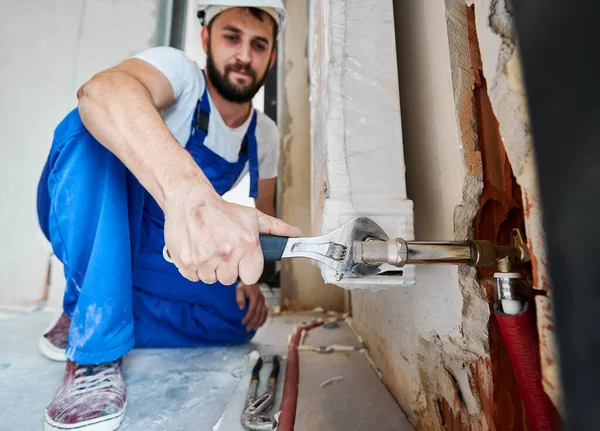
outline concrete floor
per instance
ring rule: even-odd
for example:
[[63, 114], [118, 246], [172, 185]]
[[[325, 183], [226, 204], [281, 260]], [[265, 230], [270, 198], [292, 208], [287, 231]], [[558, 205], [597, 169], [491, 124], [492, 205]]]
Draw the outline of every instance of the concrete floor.
[[[268, 322], [257, 334], [251, 343], [245, 346], [189, 349], [141, 349], [132, 351], [125, 359], [124, 370], [128, 391], [128, 410], [121, 431], [242, 431], [239, 420], [249, 381], [251, 363], [247, 355], [255, 349], [263, 355], [286, 354], [288, 336], [300, 322], [310, 319], [314, 314], [270, 316]], [[406, 430], [411, 429], [400, 409], [359, 352], [325, 355], [301, 351], [301, 377], [296, 429], [362, 431], [367, 423], [379, 423], [379, 431]], [[44, 410], [61, 381], [64, 364], [50, 361], [41, 355], [37, 348], [37, 340], [53, 318], [53, 313], [42, 311], [24, 313], [0, 311], [0, 389], [0, 430], [38, 431], [42, 429]], [[334, 344], [361, 345], [347, 326], [342, 325], [334, 331], [319, 330], [308, 336], [305, 342], [312, 345], [327, 345]], [[274, 411], [278, 410], [285, 372], [285, 361], [283, 361], [280, 376], [277, 402]], [[338, 375], [345, 376], [344, 381], [320, 388], [322, 381]], [[325, 400], [336, 405], [336, 409], [329, 409]], [[269, 370], [265, 368], [262, 382], [266, 381]], [[345, 397], [343, 402], [335, 402], [335, 397]]]
[[[124, 365], [128, 394], [128, 409], [126, 418], [121, 428], [124, 431], [164, 431], [212, 430], [229, 404], [233, 393], [246, 373], [246, 355], [255, 348], [251, 345], [237, 347], [190, 349], [157, 349], [135, 350], [127, 356]], [[0, 343], [3, 347], [0, 354], [0, 385], [3, 394], [0, 398], [0, 429], [25, 431], [42, 430], [44, 409], [52, 398], [62, 378], [64, 364], [50, 361], [41, 355], [37, 348], [37, 340], [53, 317], [50, 313], [39, 311], [23, 315], [4, 315], [4, 320], [0, 321]]]

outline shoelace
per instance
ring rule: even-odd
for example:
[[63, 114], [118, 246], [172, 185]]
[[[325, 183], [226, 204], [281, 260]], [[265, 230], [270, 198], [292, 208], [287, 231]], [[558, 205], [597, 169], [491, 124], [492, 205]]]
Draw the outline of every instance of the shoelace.
[[119, 365], [115, 362], [89, 367], [83, 366], [74, 371], [73, 389], [70, 391], [70, 395], [75, 396], [102, 389], [108, 389], [107, 393], [110, 393], [117, 396], [120, 395], [118, 374], [116, 369]]

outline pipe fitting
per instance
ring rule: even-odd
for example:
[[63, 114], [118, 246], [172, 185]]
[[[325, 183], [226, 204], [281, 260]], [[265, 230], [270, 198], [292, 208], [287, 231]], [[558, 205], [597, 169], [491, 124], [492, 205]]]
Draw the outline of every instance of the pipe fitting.
[[496, 246], [491, 242], [482, 240], [473, 241], [473, 243], [476, 251], [474, 261], [471, 266], [478, 267], [484, 267], [493, 266], [496, 262], [497, 257]]
[[498, 300], [502, 305], [503, 312], [510, 315], [516, 315], [521, 312], [523, 304], [523, 296], [521, 288], [521, 274], [514, 272], [498, 272], [494, 274], [497, 282], [497, 292]]
[[408, 250], [406, 241], [402, 237], [385, 241], [373, 239], [365, 241], [358, 241], [354, 243], [353, 250], [353, 258], [355, 262], [376, 263], [380, 264], [385, 263], [402, 268], [407, 263], [408, 257]]

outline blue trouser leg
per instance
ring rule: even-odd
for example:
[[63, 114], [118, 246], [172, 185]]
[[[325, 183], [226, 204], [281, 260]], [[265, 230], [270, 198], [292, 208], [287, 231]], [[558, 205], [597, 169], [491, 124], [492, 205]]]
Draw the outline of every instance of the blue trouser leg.
[[66, 117], [56, 130], [53, 144], [38, 190], [38, 210], [42, 229], [51, 242], [55, 254], [64, 265], [66, 282], [63, 310], [72, 320], [66, 357], [80, 364], [97, 364], [119, 359], [134, 346], [134, 323], [132, 305], [132, 284], [133, 250], [137, 250], [144, 197], [144, 189], [118, 158], [96, 141], [83, 125], [76, 109]]
[[241, 322], [248, 310], [247, 306], [243, 310], [239, 310], [235, 302], [235, 287], [219, 285], [209, 285], [188, 282], [191, 286], [187, 288], [193, 293], [204, 292], [201, 299], [192, 302], [173, 300], [166, 300], [151, 294], [139, 287], [134, 286], [133, 295], [136, 347], [192, 347], [242, 344], [248, 342], [255, 335], [254, 331], [248, 332]]
[[235, 300], [235, 286], [211, 285], [190, 282], [179, 274], [176, 267], [163, 259], [164, 233], [161, 225], [162, 211], [123, 164], [88, 133], [75, 109], [56, 129], [54, 142], [38, 188], [38, 211], [41, 227], [57, 256], [64, 264], [67, 283], [64, 298], [64, 311], [72, 319], [67, 357], [77, 363], [92, 364], [107, 362], [124, 356], [135, 344], [142, 347], [188, 347], [245, 343], [255, 334], [246, 331], [241, 322], [248, 309], [238, 310]]

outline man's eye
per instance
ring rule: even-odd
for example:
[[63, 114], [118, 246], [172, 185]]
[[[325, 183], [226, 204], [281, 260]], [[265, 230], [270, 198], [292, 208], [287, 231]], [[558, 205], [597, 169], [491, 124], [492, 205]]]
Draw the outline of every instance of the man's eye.
[[233, 42], [237, 41], [238, 40], [238, 36], [234, 35], [225, 35], [225, 38], [230, 41]]
[[254, 45], [254, 49], [260, 52], [264, 51], [266, 48], [266, 46], [264, 44], [260, 43], [255, 43]]

